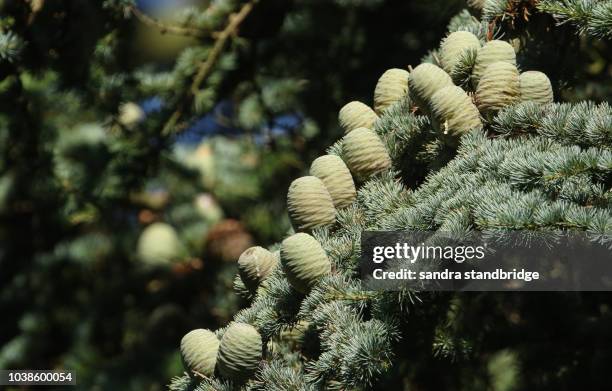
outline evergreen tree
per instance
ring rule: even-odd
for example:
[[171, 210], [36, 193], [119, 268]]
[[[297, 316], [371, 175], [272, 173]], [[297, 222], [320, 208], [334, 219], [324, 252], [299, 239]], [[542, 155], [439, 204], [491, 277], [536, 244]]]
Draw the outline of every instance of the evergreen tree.
[[[304, 163], [340, 133], [331, 107], [337, 108], [348, 98], [364, 97], [386, 65], [403, 67], [436, 41], [445, 28], [440, 22], [458, 10], [459, 1], [271, 1], [206, 0], [167, 19], [149, 12], [142, 1], [110, 0], [102, 1], [0, 0], [0, 309], [5, 316], [0, 324], [0, 367], [9, 369], [62, 367], [77, 370], [81, 388], [159, 389], [161, 384], [180, 371], [180, 357], [175, 348], [177, 338], [195, 326], [214, 328], [227, 323], [243, 302], [231, 293], [239, 251], [257, 242], [266, 245], [280, 240], [290, 226], [285, 210], [284, 188], [305, 168]], [[174, 45], [176, 36], [183, 39], [169, 56], [151, 59], [146, 47]], [[158, 34], [153, 45], [140, 40], [141, 29]], [[378, 19], [391, 22], [381, 27]]]
[[[467, 232], [472, 230], [499, 235], [518, 230], [584, 231], [594, 240], [610, 246], [612, 226], [612, 109], [609, 104], [586, 101], [559, 103], [561, 97], [578, 98], [586, 82], [569, 92], [566, 83], [584, 66], [585, 58], [575, 55], [578, 45], [599, 45], [598, 37], [609, 37], [612, 12], [608, 1], [555, 1], [488, 0], [469, 2], [481, 19], [477, 19], [465, 10], [451, 20], [447, 37], [417, 67], [385, 72], [375, 88], [373, 108], [352, 102], [340, 110], [339, 121], [345, 131], [344, 137], [328, 149], [326, 157], [315, 160], [308, 175], [295, 180], [288, 189], [287, 205], [294, 229], [280, 244], [266, 249], [249, 250], [240, 257], [236, 291], [250, 300], [250, 305], [236, 314], [233, 321], [219, 330], [205, 332], [207, 342], [186, 336], [180, 344], [187, 374], [172, 380], [170, 390], [234, 390], [463, 389], [609, 389], [610, 380], [605, 370], [611, 361], [610, 295], [604, 293], [532, 294], [377, 292], [364, 290], [358, 276], [361, 231], [370, 230], [424, 230], [434, 232]], [[209, 365], [204, 373], [197, 368], [203, 358]]]

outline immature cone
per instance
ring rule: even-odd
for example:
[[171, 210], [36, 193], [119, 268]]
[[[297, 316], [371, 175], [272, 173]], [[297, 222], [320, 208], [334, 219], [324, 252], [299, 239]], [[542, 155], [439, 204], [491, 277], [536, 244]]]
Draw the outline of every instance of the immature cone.
[[203, 218], [205, 222], [210, 224], [214, 224], [220, 221], [223, 217], [223, 210], [217, 201], [212, 194], [208, 193], [200, 193], [194, 197], [193, 204], [199, 216]]
[[142, 122], [145, 118], [145, 114], [141, 107], [137, 104], [132, 102], [126, 102], [119, 107], [119, 114], [118, 119], [120, 123], [130, 129], [134, 128], [138, 124]]
[[[376, 113], [380, 114], [388, 107], [405, 97], [408, 92], [408, 80], [409, 74], [406, 70], [394, 68], [385, 71], [378, 81], [374, 93], [374, 106]], [[371, 126], [364, 126], [365, 127], [371, 128]]]
[[419, 108], [428, 113], [430, 109], [430, 100], [433, 94], [438, 90], [444, 87], [453, 85], [451, 77], [442, 69], [435, 65], [428, 63], [424, 63], [419, 65], [410, 72], [409, 79], [409, 86], [410, 84], [409, 94], [411, 98]]
[[372, 128], [378, 117], [374, 111], [368, 106], [358, 101], [353, 101], [343, 106], [339, 113], [339, 124], [343, 129], [345, 134], [347, 134], [353, 130], [360, 127], [365, 127]]
[[306, 176], [294, 180], [290, 185], [287, 198], [289, 215], [293, 225], [296, 230], [309, 230], [314, 228], [331, 224], [335, 221], [335, 208], [331, 197], [323, 182], [318, 178], [314, 176]]
[[219, 347], [219, 341], [217, 337], [212, 331], [205, 329], [195, 329], [186, 334], [182, 339], [180, 345], [181, 356], [184, 364], [191, 374], [195, 373], [207, 376], [213, 376]]
[[477, 57], [472, 76], [474, 86], [477, 86], [487, 67], [493, 63], [498, 62], [506, 62], [516, 66], [516, 54], [514, 48], [507, 42], [499, 40], [493, 40], [488, 42], [482, 47], [478, 51]]
[[347, 164], [351, 171], [358, 176], [365, 179], [374, 174], [389, 168], [391, 165], [391, 160], [383, 143], [377, 134], [372, 130], [365, 128], [359, 128], [344, 136], [343, 141], [343, 148]]
[[269, 251], [259, 246], [255, 246], [248, 249], [242, 253], [238, 260], [238, 268], [241, 279], [247, 288], [252, 291], [256, 290], [259, 285], [274, 269], [277, 265], [278, 261], [277, 257]]
[[465, 91], [459, 87], [455, 86], [449, 86], [441, 89], [432, 96], [432, 112], [435, 124], [439, 131], [446, 135], [455, 136], [460, 136], [470, 130], [477, 128], [482, 128], [482, 124], [479, 111]]
[[488, 66], [480, 81], [476, 92], [478, 105], [479, 110], [484, 114], [493, 114], [502, 108], [514, 103], [520, 99], [519, 73], [515, 65], [507, 62], [496, 62]]
[[173, 227], [165, 223], [159, 222], [148, 225], [143, 231], [138, 239], [137, 252], [138, 258], [145, 263], [152, 265], [158, 265], [170, 262], [181, 257], [183, 248], [176, 231]]
[[553, 93], [551, 83], [548, 77], [544, 73], [537, 71], [527, 71], [520, 74], [520, 85], [521, 101], [525, 102], [527, 101], [531, 101], [542, 104], [553, 103]]
[[470, 50], [477, 50], [481, 47], [479, 39], [472, 33], [465, 31], [458, 31], [450, 34], [443, 40], [440, 49], [440, 60], [443, 68], [446, 72], [451, 73], [461, 57], [464, 53]]
[[331, 264], [325, 252], [317, 240], [305, 233], [297, 233], [285, 239], [281, 245], [281, 263], [290, 284], [297, 290], [303, 293], [307, 293], [321, 278], [331, 272]]
[[252, 326], [246, 323], [232, 322], [223, 335], [219, 348], [217, 359], [217, 367], [219, 372], [224, 378], [235, 381], [241, 381], [251, 376], [255, 371], [262, 356], [262, 340], [258, 331]]
[[333, 155], [324, 155], [313, 161], [310, 170], [310, 175], [314, 176], [321, 179], [331, 196], [334, 204], [336, 208], [342, 208], [352, 204], [356, 197], [356, 191], [353, 179], [348, 168], [340, 157]]

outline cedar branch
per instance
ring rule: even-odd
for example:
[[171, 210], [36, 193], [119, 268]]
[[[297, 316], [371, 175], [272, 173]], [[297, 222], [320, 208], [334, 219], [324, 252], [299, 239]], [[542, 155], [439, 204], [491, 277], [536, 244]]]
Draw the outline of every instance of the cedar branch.
[[184, 99], [173, 113], [161, 132], [166, 136], [173, 129], [182, 116], [186, 108], [190, 103], [202, 84], [212, 71], [214, 66], [222, 53], [228, 39], [235, 34], [238, 28], [251, 11], [258, 0], [252, 0], [243, 5], [239, 11], [229, 16], [229, 22], [223, 31], [216, 33], [216, 39], [212, 49], [205, 61], [201, 63], [189, 89]]
[[135, 6], [129, 6], [128, 9], [139, 21], [148, 26], [156, 28], [163, 34], [168, 33], [198, 38], [202, 38], [210, 36], [217, 39], [217, 32], [210, 33], [204, 30], [195, 28], [171, 25], [165, 23], [144, 13]]

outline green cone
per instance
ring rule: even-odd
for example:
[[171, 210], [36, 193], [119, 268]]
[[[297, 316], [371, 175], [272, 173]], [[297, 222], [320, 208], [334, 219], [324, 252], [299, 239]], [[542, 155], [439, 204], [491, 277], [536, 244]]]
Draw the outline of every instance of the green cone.
[[307, 293], [321, 278], [331, 272], [331, 264], [325, 252], [317, 240], [305, 233], [297, 233], [285, 239], [281, 245], [281, 263], [290, 284], [297, 290], [303, 293]]
[[213, 376], [217, 358], [217, 354], [219, 346], [219, 341], [215, 333], [207, 329], [195, 329], [186, 334], [182, 339], [180, 345], [181, 356], [185, 367], [192, 374], [198, 374], [206, 376]]
[[292, 182], [289, 188], [287, 199], [289, 216], [296, 231], [301, 230], [310, 230], [314, 228], [331, 224], [335, 222], [335, 208], [331, 197], [323, 182], [318, 178], [314, 176], [307, 176], [296, 179]]
[[165, 264], [180, 258], [183, 254], [183, 247], [176, 231], [173, 227], [165, 223], [159, 222], [148, 225], [143, 231], [138, 239], [137, 252], [138, 258], [143, 262], [152, 266]]
[[240, 382], [250, 377], [255, 371], [262, 357], [262, 340], [258, 331], [252, 326], [246, 323], [232, 322], [223, 335], [219, 348], [217, 359], [217, 368], [219, 372], [224, 378], [238, 382]]
[[391, 167], [391, 160], [386, 149], [378, 135], [372, 130], [365, 128], [359, 128], [343, 137], [343, 149], [347, 165], [354, 174], [361, 178], [365, 179], [374, 174], [387, 169]]
[[532, 101], [541, 104], [553, 103], [553, 93], [551, 83], [547, 75], [542, 72], [536, 71], [527, 71], [520, 74], [520, 85], [521, 101], [525, 102], [528, 101]]
[[455, 86], [448, 86], [437, 91], [432, 97], [432, 113], [434, 126], [444, 135], [453, 138], [458, 137], [472, 129], [478, 128], [482, 128], [482, 124], [479, 111], [465, 91], [459, 87]]
[[466, 52], [470, 50], [477, 50], [481, 47], [479, 39], [472, 33], [465, 31], [458, 31], [450, 34], [443, 40], [440, 49], [440, 61], [443, 68], [446, 72], [450, 74], [461, 57]]
[[238, 260], [238, 268], [241, 279], [247, 288], [251, 291], [255, 291], [259, 285], [274, 269], [277, 265], [278, 261], [277, 257], [269, 251], [259, 246], [255, 246], [244, 251], [240, 256]]
[[[381, 114], [385, 109], [406, 96], [408, 92], [408, 80], [409, 74], [406, 70], [394, 68], [385, 71], [378, 81], [374, 93], [374, 106], [376, 113]], [[364, 126], [365, 127], [371, 128], [371, 126]]]
[[480, 81], [476, 92], [477, 98], [477, 104], [479, 109], [483, 115], [492, 115], [502, 108], [517, 102], [520, 98], [519, 74], [515, 65], [507, 62], [495, 62], [486, 69]]
[[344, 162], [340, 157], [333, 155], [325, 155], [316, 159], [312, 164], [310, 170], [310, 175], [314, 176], [322, 180], [324, 184], [331, 196], [334, 204], [336, 208], [342, 208], [352, 204], [356, 197], [356, 191], [353, 179], [348, 168]]
[[516, 54], [512, 45], [504, 41], [498, 40], [493, 40], [488, 42], [478, 50], [478, 52], [472, 76], [472, 81], [474, 86], [477, 86], [487, 67], [493, 63], [498, 62], [506, 62], [516, 66]]
[[426, 113], [430, 113], [431, 105], [430, 100], [434, 93], [438, 90], [444, 87], [453, 85], [451, 77], [442, 69], [435, 65], [428, 63], [422, 63], [411, 71], [409, 78], [409, 86], [410, 84], [409, 94], [414, 103]]
[[343, 106], [339, 113], [339, 124], [343, 129], [345, 134], [347, 134], [353, 130], [360, 127], [365, 127], [372, 128], [378, 117], [374, 111], [370, 107], [359, 101], [352, 101]]

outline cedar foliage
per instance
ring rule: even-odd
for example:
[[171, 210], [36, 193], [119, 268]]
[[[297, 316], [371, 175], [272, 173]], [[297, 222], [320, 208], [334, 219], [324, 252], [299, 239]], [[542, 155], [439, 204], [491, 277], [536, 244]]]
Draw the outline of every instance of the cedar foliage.
[[[80, 387], [110, 389], [160, 389], [181, 367], [176, 341], [190, 328], [225, 325], [239, 308], [240, 298], [230, 293], [236, 268], [234, 252], [256, 240], [264, 245], [281, 240], [289, 225], [283, 191], [299, 171], [307, 169], [307, 159], [340, 133], [329, 107], [338, 107], [348, 96], [363, 97], [389, 61], [388, 47], [379, 45], [383, 36], [391, 47], [409, 41], [409, 49], [392, 57], [399, 68], [435, 41], [445, 28], [437, 22], [456, 11], [459, 1], [422, 1], [414, 4], [401, 1], [204, 0], [164, 20], [140, 5], [145, 1], [117, 0], [94, 1], [0, 0], [0, 311], [0, 367], [7, 369], [30, 368], [70, 368], [78, 371]], [[159, 221], [167, 224], [163, 237], [181, 241], [168, 252], [152, 248], [142, 233]], [[152, 58], [150, 51], [178, 38], [183, 39], [170, 57]], [[370, 16], [411, 23], [380, 28]], [[212, 136], [199, 125], [202, 117], [216, 125]], [[142, 29], [149, 35], [156, 33], [153, 43], [139, 40]], [[424, 35], [418, 31], [426, 25], [438, 26]], [[203, 139], [202, 145], [194, 151], [191, 144]]]
[[[296, 289], [284, 266], [276, 269], [260, 285], [255, 295], [248, 295], [237, 278], [237, 292], [250, 298], [250, 305], [236, 314], [233, 320], [253, 325], [263, 338], [264, 350], [256, 373], [246, 380], [216, 374], [211, 377], [176, 377], [169, 390], [277, 390], [418, 389], [422, 390], [607, 389], [611, 383], [604, 369], [612, 359], [608, 345], [612, 343], [610, 297], [608, 293], [532, 294], [381, 292], [364, 291], [358, 276], [360, 233], [365, 230], [415, 230], [462, 232], [477, 230], [493, 236], [516, 230], [577, 230], [586, 232], [593, 240], [611, 246], [612, 232], [612, 106], [589, 101], [562, 103], [564, 73], [573, 73], [581, 58], [566, 59], [568, 46], [580, 32], [583, 40], [606, 36], [611, 17], [605, 2], [485, 0], [479, 10], [481, 20], [464, 11], [450, 21], [449, 31], [471, 31], [484, 43], [494, 38], [511, 41], [518, 50], [517, 64], [520, 71], [543, 70], [553, 81], [557, 102], [544, 104], [521, 100], [513, 85], [513, 100], [505, 100], [484, 116], [482, 125], [448, 136], [444, 124], [432, 115], [430, 98], [435, 91], [420, 88], [418, 106], [409, 94], [382, 113], [373, 130], [383, 142], [393, 164], [357, 179], [357, 200], [350, 206], [337, 210], [335, 223], [308, 227], [332, 263], [332, 272], [321, 274], [312, 289]], [[456, 66], [451, 78], [477, 101], [482, 91], [473, 84], [472, 71], [479, 55], [468, 51]], [[347, 161], [344, 141], [359, 127], [326, 151]], [[423, 60], [439, 66], [436, 49]], [[554, 26], [565, 21], [576, 25], [570, 29]], [[564, 64], [552, 72], [546, 72], [549, 64]], [[504, 90], [508, 85], [493, 82], [493, 88]], [[281, 263], [292, 261], [284, 259], [281, 244]], [[226, 329], [216, 330], [221, 338]], [[538, 67], [536, 58], [545, 60]]]

